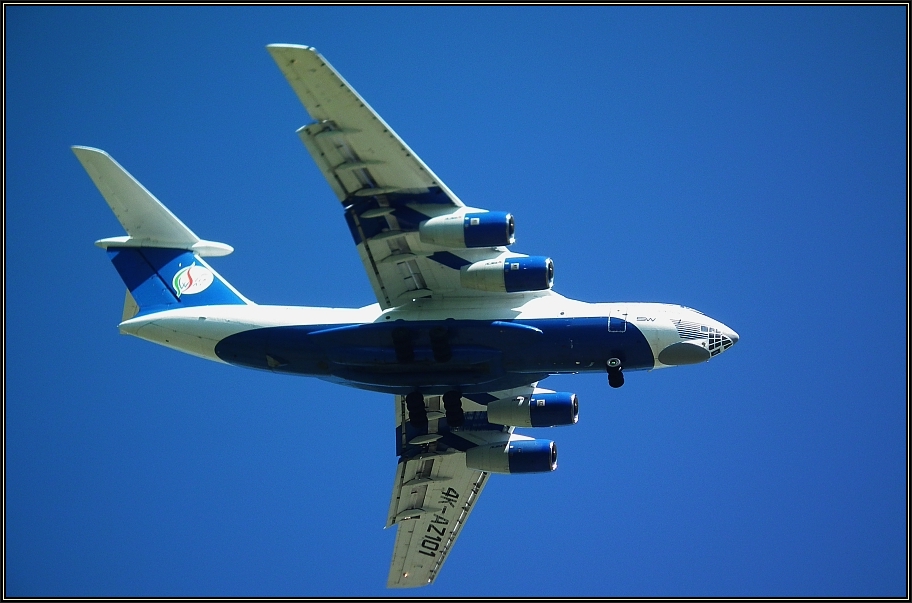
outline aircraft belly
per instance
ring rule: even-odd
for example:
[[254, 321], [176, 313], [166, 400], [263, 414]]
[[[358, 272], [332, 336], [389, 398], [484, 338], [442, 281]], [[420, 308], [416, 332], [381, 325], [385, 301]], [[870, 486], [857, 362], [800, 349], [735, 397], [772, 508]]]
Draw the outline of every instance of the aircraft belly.
[[226, 337], [215, 346], [215, 352], [224, 362], [281, 373], [313, 376], [378, 391], [401, 393], [420, 388], [424, 391], [445, 391], [456, 388], [466, 392], [516, 387], [551, 374], [588, 371], [603, 371], [607, 358], [620, 357], [626, 370], [652, 369], [654, 365], [652, 350], [642, 333], [629, 323], [625, 332], [609, 332], [606, 318], [569, 318], [519, 321], [398, 321], [390, 323], [290, 326], [253, 329]]

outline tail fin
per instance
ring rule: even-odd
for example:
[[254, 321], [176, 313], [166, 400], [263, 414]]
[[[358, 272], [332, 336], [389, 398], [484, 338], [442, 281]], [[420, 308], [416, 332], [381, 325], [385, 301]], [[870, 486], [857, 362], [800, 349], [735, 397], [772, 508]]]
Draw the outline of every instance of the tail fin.
[[143, 314], [182, 307], [212, 305], [250, 304], [245, 298], [223, 279], [204, 261], [192, 252], [179, 249], [147, 247], [122, 247], [108, 246], [108, 255], [127, 287], [138, 308], [138, 314]]
[[125, 316], [191, 306], [251, 303], [210, 267], [201, 257], [228, 255], [234, 248], [222, 243], [201, 240], [157, 199], [104, 151], [75, 145], [74, 152], [128, 234], [96, 241], [96, 245], [104, 248], [128, 289], [126, 307], [133, 301], [138, 308], [125, 308]]

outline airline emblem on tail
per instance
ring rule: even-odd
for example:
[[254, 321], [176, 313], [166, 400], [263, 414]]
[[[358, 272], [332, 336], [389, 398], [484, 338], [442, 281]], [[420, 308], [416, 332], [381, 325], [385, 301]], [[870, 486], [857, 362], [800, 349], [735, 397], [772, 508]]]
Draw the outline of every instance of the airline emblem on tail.
[[194, 263], [178, 271], [173, 278], [172, 283], [173, 288], [178, 298], [185, 294], [188, 295], [199, 293], [208, 288], [212, 283], [214, 279], [212, 272], [205, 267], [197, 265]]

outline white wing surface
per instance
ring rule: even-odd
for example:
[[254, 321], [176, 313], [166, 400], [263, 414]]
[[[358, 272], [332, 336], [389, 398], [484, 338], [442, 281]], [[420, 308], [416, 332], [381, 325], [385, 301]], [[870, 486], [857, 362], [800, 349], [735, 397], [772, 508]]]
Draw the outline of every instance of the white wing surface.
[[412, 151], [315, 49], [305, 46], [276, 44], [267, 47], [300, 100], [316, 123], [301, 128], [299, 134], [342, 203], [354, 196], [372, 196], [386, 192], [426, 193], [438, 188], [444, 197], [437, 202], [462, 207], [461, 202]]
[[[269, 51], [314, 122], [297, 130], [299, 136], [342, 204], [349, 228], [380, 306], [385, 309], [423, 297], [474, 296], [490, 294], [491, 288], [480, 278], [463, 276], [470, 266], [482, 262], [502, 263], [508, 258], [526, 258], [497, 244], [488, 246], [463, 245], [463, 239], [453, 242], [450, 227], [464, 218], [469, 224], [471, 214], [490, 212], [466, 207], [315, 49], [305, 46], [277, 44], [268, 46]], [[451, 219], [436, 235], [420, 231], [431, 218]], [[506, 217], [512, 238], [512, 216]]]
[[399, 524], [387, 586], [391, 588], [421, 587], [434, 581], [489, 477], [489, 473], [466, 469], [463, 454], [450, 454], [402, 461], [397, 470], [391, 512], [398, 507], [406, 507], [390, 519]]
[[425, 400], [429, 422], [427, 432], [415, 435], [408, 426], [408, 412], [403, 395], [395, 397], [397, 429], [397, 451], [400, 455], [394, 483], [387, 523], [387, 528], [397, 524], [397, 533], [387, 586], [391, 588], [421, 587], [433, 582], [462, 530], [489, 477], [490, 473], [466, 467], [465, 451], [476, 446], [502, 443], [505, 447], [511, 439], [525, 437], [512, 435], [513, 428], [488, 423], [485, 406], [476, 402], [518, 396], [531, 396], [535, 384], [524, 387], [487, 394], [471, 395], [461, 398], [466, 420], [462, 428], [451, 430], [445, 427], [440, 396], [429, 396]]
[[109, 245], [145, 247], [165, 247], [191, 250], [203, 257], [228, 255], [233, 251], [232, 247], [223, 243], [202, 240], [195, 234], [151, 193], [105, 151], [89, 147], [73, 146], [73, 151], [125, 230], [129, 235], [99, 240], [95, 243], [104, 249]]

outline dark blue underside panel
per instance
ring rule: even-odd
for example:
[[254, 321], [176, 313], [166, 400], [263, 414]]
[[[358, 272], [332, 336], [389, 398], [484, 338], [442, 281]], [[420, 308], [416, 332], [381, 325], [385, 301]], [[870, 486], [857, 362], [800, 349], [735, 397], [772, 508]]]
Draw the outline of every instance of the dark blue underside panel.
[[457, 270], [461, 269], [463, 267], [471, 265], [471, 262], [450, 252], [437, 252], [427, 257], [431, 260], [448, 267]]
[[[401, 229], [407, 231], [417, 231], [421, 221], [428, 220], [428, 216], [408, 206], [435, 205], [453, 205], [452, 200], [437, 186], [425, 193], [419, 194], [386, 194], [386, 206], [394, 208], [392, 215], [397, 218]], [[365, 239], [370, 239], [389, 227], [387, 221], [384, 217], [365, 218], [361, 217], [366, 211], [380, 208], [380, 204], [375, 197], [351, 197], [351, 204], [346, 207], [345, 218], [355, 243], [359, 244]]]
[[439, 394], [455, 389], [471, 396], [526, 385], [552, 374], [605, 370], [607, 358], [620, 358], [625, 370], [652, 369], [655, 363], [650, 346], [640, 331], [629, 322], [623, 332], [609, 332], [607, 318], [577, 318], [516, 321], [479, 321], [459, 320], [376, 323], [357, 325], [297, 326], [256, 329], [230, 336], [217, 344], [215, 351], [221, 359], [232, 364], [287, 374], [307, 375], [369, 390], [403, 394], [419, 389], [426, 394]]

